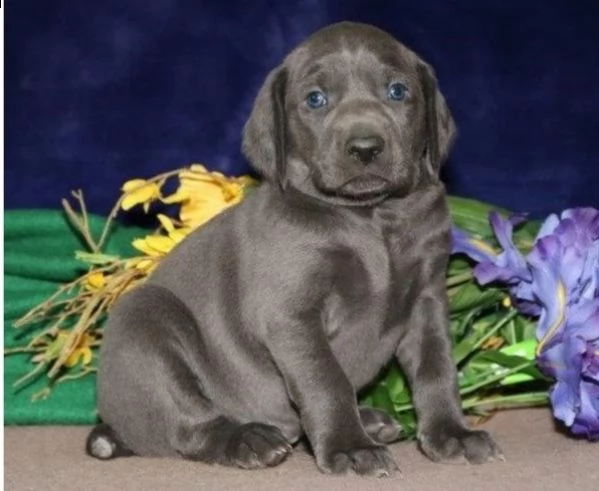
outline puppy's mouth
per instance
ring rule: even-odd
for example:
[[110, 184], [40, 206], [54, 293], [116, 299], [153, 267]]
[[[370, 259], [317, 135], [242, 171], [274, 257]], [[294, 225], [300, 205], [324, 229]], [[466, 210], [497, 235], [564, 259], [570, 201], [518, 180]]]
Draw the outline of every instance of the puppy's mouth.
[[347, 198], [366, 200], [383, 196], [390, 192], [390, 182], [382, 177], [370, 174], [353, 177], [336, 189], [334, 194]]

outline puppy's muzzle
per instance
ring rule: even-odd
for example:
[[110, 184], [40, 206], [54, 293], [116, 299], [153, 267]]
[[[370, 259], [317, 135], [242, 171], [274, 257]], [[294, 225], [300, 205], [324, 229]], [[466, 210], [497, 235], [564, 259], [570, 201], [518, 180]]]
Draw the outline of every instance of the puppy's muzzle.
[[379, 155], [384, 149], [385, 142], [383, 138], [377, 135], [370, 135], [368, 136], [350, 137], [346, 144], [346, 152], [354, 159], [365, 165], [368, 165], [377, 159]]

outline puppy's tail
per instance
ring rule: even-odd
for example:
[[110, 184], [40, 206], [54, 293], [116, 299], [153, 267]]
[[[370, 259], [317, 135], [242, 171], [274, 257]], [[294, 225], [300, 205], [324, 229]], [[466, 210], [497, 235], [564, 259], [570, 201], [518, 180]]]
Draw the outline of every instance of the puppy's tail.
[[125, 457], [134, 455], [119, 439], [112, 428], [108, 425], [103, 423], [94, 427], [87, 438], [86, 445], [86, 452], [91, 456], [101, 460], [106, 460], [121, 457]]

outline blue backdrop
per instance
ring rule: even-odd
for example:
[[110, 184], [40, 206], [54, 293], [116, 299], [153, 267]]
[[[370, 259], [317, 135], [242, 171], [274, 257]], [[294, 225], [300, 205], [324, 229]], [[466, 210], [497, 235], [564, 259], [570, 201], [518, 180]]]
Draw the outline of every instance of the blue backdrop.
[[434, 65], [461, 133], [444, 176], [452, 193], [474, 197], [538, 216], [569, 206], [599, 205], [599, 2], [595, 0], [478, 0], [390, 0], [292, 0], [288, 1], [162, 0], [126, 0], [78, 1], [12, 0], [6, 9], [5, 124], [5, 207], [60, 207], [60, 199], [77, 187], [85, 191], [91, 211], [105, 214], [118, 196], [120, 184], [131, 177], [146, 177], [196, 161], [235, 175], [249, 170], [240, 152], [241, 129], [257, 91], [268, 71], [301, 39], [326, 24], [345, 19], [372, 23], [391, 32]]

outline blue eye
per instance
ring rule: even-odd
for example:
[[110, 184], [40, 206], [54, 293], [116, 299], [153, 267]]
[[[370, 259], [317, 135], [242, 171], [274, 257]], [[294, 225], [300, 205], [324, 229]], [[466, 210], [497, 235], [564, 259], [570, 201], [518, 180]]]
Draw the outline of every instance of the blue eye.
[[388, 97], [393, 100], [400, 101], [404, 99], [406, 95], [407, 91], [406, 86], [400, 83], [391, 83], [388, 88]]
[[316, 109], [325, 106], [327, 103], [327, 99], [324, 93], [320, 91], [312, 91], [307, 95], [306, 100], [307, 105], [312, 109]]

